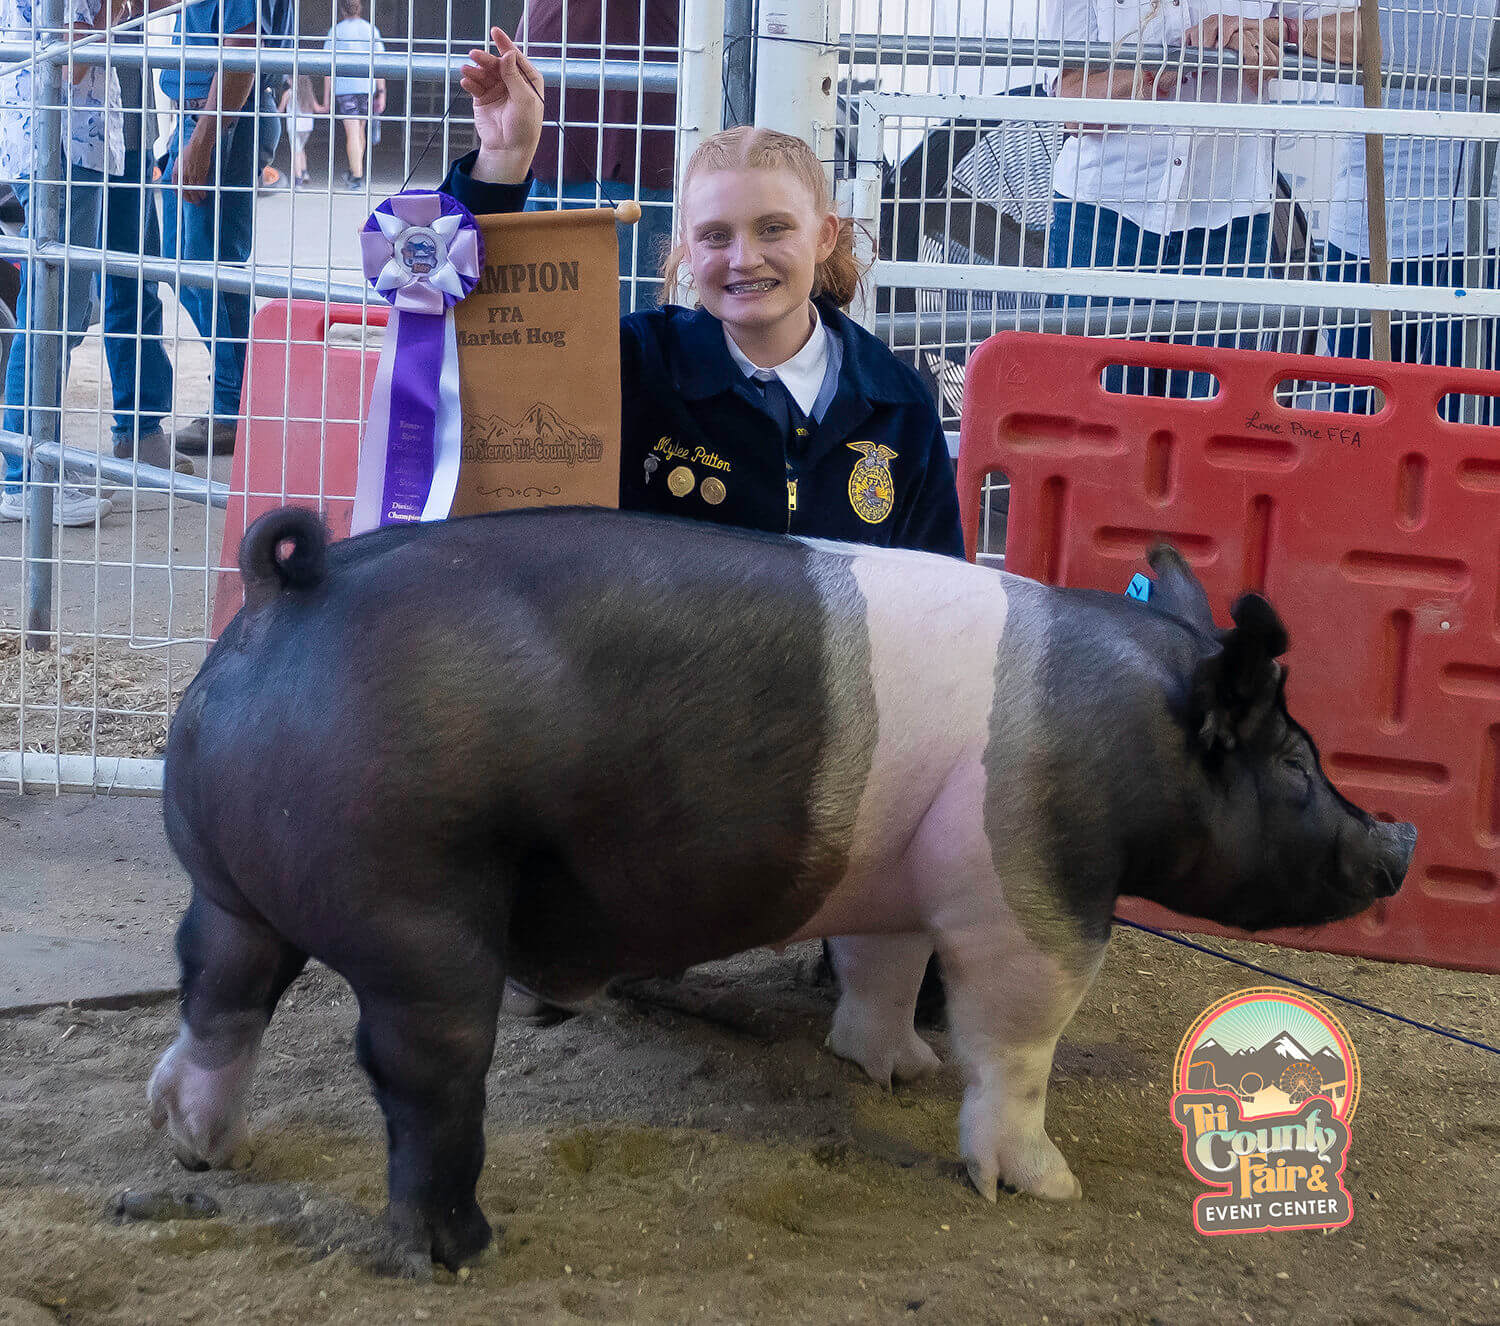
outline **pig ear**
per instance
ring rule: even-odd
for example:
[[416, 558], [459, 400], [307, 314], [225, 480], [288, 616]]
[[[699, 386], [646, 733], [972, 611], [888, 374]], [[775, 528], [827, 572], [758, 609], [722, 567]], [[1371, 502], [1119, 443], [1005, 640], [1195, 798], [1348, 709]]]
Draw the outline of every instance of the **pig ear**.
[[1201, 661], [1193, 679], [1194, 723], [1198, 737], [1206, 749], [1222, 748], [1229, 751], [1253, 736], [1277, 704], [1283, 670], [1275, 660], [1288, 649], [1288, 634], [1272, 606], [1258, 594], [1246, 594], [1236, 601], [1231, 610], [1235, 628], [1220, 634], [1221, 651]]
[[1153, 547], [1146, 558], [1156, 576], [1150, 600], [1152, 606], [1181, 618], [1205, 633], [1214, 635], [1215, 627], [1207, 596], [1185, 559], [1170, 545], [1163, 543]]

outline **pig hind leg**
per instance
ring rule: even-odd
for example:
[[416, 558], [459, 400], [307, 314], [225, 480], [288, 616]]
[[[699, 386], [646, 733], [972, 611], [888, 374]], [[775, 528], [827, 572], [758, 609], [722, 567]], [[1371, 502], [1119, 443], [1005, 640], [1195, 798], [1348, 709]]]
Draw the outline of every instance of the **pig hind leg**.
[[381, 974], [369, 982], [350, 975], [362, 1008], [357, 1038], [358, 1059], [370, 1078], [386, 1122], [388, 1145], [388, 1227], [393, 1243], [380, 1269], [411, 1276], [429, 1275], [432, 1260], [454, 1270], [479, 1256], [491, 1241], [491, 1229], [475, 1198], [484, 1155], [485, 1076], [492, 1057], [504, 982], [503, 962], [487, 937], [459, 924], [413, 920], [413, 930], [425, 936], [422, 955], [411, 952], [408, 933], [392, 943], [389, 961], [358, 965]]
[[859, 1064], [874, 1081], [888, 1088], [894, 1079], [912, 1079], [941, 1067], [938, 1057], [914, 1029], [913, 1017], [917, 996], [934, 945], [930, 936], [922, 934], [842, 936], [827, 941], [842, 991], [825, 1045], [839, 1056]]
[[227, 1167], [246, 1158], [248, 1101], [262, 1036], [280, 996], [304, 966], [307, 957], [246, 908], [243, 912], [227, 910], [197, 887], [177, 933], [177, 948], [182, 970], [180, 998], [181, 1019], [178, 1037], [155, 1067], [147, 1087], [153, 1127], [167, 1126], [178, 1160], [189, 1169]]

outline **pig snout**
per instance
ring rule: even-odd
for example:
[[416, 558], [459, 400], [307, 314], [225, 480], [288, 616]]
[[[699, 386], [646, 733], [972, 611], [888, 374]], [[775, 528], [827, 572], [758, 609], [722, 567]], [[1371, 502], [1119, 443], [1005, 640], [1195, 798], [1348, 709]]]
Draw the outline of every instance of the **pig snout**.
[[1404, 822], [1390, 823], [1378, 822], [1379, 835], [1382, 840], [1382, 850], [1377, 861], [1376, 890], [1378, 896], [1392, 896], [1399, 890], [1409, 869], [1417, 843], [1417, 829], [1413, 824]]
[[1400, 889], [1412, 860], [1417, 840], [1417, 829], [1410, 823], [1372, 820], [1367, 831], [1358, 836], [1358, 844], [1345, 860], [1345, 878], [1353, 891], [1371, 899], [1392, 896]]

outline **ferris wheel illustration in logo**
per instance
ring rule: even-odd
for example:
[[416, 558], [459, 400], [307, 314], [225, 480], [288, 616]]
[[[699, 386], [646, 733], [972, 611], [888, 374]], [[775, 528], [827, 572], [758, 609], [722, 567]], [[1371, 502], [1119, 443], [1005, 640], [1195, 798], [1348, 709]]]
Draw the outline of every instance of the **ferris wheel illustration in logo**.
[[1292, 1112], [1316, 1095], [1327, 1099], [1345, 1123], [1353, 1116], [1360, 1094], [1360, 1072], [1357, 1056], [1345, 1029], [1327, 1009], [1310, 999], [1281, 987], [1245, 989], [1218, 1001], [1203, 1014], [1183, 1038], [1174, 1067], [1174, 1091], [1230, 1091], [1238, 1098], [1243, 1119]]

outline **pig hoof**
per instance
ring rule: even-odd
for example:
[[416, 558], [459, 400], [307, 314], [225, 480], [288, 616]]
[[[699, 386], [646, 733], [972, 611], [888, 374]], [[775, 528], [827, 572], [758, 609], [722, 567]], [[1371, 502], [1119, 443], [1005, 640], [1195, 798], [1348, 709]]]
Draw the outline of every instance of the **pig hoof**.
[[1019, 1190], [1033, 1196], [1049, 1201], [1070, 1201], [1079, 1200], [1082, 1196], [1081, 1184], [1065, 1165], [1062, 1170], [1042, 1177], [1034, 1183], [1023, 1186]]
[[226, 1083], [224, 1074], [198, 1068], [176, 1044], [167, 1051], [152, 1074], [147, 1087], [152, 1127], [167, 1129], [177, 1159], [186, 1170], [200, 1171], [212, 1168], [243, 1168], [250, 1160], [247, 1125], [232, 1082]]
[[833, 1025], [825, 1041], [825, 1046], [837, 1056], [858, 1064], [873, 1081], [889, 1090], [893, 1080], [912, 1080], [941, 1068], [941, 1060], [911, 1026], [893, 1037], [885, 1033], [884, 1029], [872, 1028], [851, 1017], [840, 1017], [836, 1011]]
[[993, 1170], [988, 1170], [976, 1161], [969, 1159], [966, 1163], [967, 1172], [973, 1186], [982, 1198], [991, 1203], [996, 1203], [998, 1194], [998, 1174]]
[[1040, 1166], [1029, 1166], [1013, 1177], [1007, 1173], [1007, 1185], [1012, 1187], [1018, 1192], [1048, 1201], [1072, 1201], [1080, 1199], [1082, 1195], [1081, 1185], [1059, 1153]]
[[[1006, 1176], [1005, 1186], [1009, 1190], [1051, 1201], [1077, 1201], [1082, 1195], [1081, 1185], [1058, 1153], [1056, 1165], [1034, 1178]], [[981, 1197], [992, 1203], [997, 1200], [1000, 1177], [999, 1167], [985, 1165], [973, 1158], [966, 1158], [966, 1167], [971, 1182]]]
[[430, 1269], [431, 1264], [437, 1263], [454, 1272], [479, 1260], [493, 1241], [491, 1227], [477, 1204], [471, 1200], [435, 1217], [428, 1217], [404, 1207], [391, 1207], [388, 1213], [389, 1239], [377, 1260], [383, 1273], [410, 1279], [408, 1263], [415, 1259]]
[[421, 1283], [431, 1283], [434, 1273], [432, 1260], [429, 1251], [409, 1247], [399, 1243], [393, 1238], [383, 1238], [368, 1253], [368, 1269], [375, 1275]]
[[552, 1004], [515, 982], [506, 981], [502, 999], [502, 1010], [507, 1014], [541, 1028], [549, 1027], [574, 1017], [577, 1011]]

